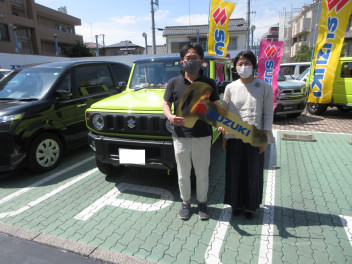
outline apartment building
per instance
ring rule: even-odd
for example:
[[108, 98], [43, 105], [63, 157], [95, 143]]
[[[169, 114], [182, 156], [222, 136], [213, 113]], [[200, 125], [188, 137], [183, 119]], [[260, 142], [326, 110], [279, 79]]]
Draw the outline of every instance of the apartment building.
[[83, 37], [75, 34], [75, 26], [81, 25], [81, 19], [68, 15], [65, 7], [61, 8], [57, 11], [35, 3], [34, 0], [0, 0], [0, 52], [5, 53], [32, 54], [50, 56], [65, 56], [68, 54], [70, 45], [78, 41], [83, 42]]
[[[314, 36], [315, 38], [316, 23], [319, 22], [320, 14], [318, 12], [319, 4], [319, 0], [313, 0], [312, 4], [303, 6], [299, 9], [293, 9], [289, 12], [284, 11], [280, 17], [279, 28], [279, 40], [284, 41], [284, 49], [283, 53], [282, 62], [292, 62], [294, 57], [302, 45], [306, 45], [310, 47], [314, 47], [315, 41]], [[344, 51], [347, 55], [352, 56], [351, 52], [352, 48], [352, 44], [350, 35], [351, 27], [351, 17], [350, 17], [348, 25], [346, 32], [344, 47], [345, 51]]]

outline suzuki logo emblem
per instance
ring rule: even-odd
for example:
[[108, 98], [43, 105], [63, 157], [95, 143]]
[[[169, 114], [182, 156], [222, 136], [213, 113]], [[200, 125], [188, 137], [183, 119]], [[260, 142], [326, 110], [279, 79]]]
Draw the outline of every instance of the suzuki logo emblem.
[[136, 121], [132, 118], [130, 118], [127, 122], [127, 126], [132, 129], [133, 128], [137, 127], [136, 126]]

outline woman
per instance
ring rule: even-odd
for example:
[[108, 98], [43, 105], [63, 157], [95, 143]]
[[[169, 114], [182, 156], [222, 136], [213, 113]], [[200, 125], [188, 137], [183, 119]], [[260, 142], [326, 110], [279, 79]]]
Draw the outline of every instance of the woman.
[[[244, 212], [246, 219], [252, 219], [256, 210], [262, 202], [263, 188], [264, 152], [267, 146], [266, 144], [258, 148], [235, 138], [235, 135], [226, 134], [222, 128], [218, 128], [223, 134], [223, 147], [226, 151], [226, 179], [224, 203], [231, 205], [233, 215], [236, 216]], [[273, 115], [273, 93], [271, 85], [254, 77], [253, 73], [257, 66], [256, 56], [250, 51], [241, 51], [234, 60], [234, 66], [240, 78], [227, 86], [224, 93], [223, 108], [239, 116], [242, 120], [254, 125], [259, 129], [264, 130], [267, 136], [271, 134]]]

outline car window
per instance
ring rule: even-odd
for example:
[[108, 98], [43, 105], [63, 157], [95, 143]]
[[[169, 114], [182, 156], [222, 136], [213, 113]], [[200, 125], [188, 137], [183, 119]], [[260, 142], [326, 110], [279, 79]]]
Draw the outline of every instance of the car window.
[[224, 71], [224, 63], [218, 62], [216, 62], [216, 83], [223, 81], [224, 81], [225, 76]]
[[352, 78], [352, 62], [343, 62], [341, 70], [341, 75], [339, 75], [343, 78]]
[[107, 65], [89, 65], [87, 66], [80, 66], [76, 68], [75, 73], [75, 86], [79, 93], [79, 94], [84, 96], [87, 95], [94, 94], [106, 91], [113, 90], [113, 82]]
[[303, 73], [308, 67], [309, 69], [309, 66], [307, 65], [303, 65], [299, 67], [299, 74]]
[[67, 74], [66, 75], [59, 85], [58, 88], [58, 90], [61, 90], [69, 92], [69, 93], [72, 92], [71, 83], [71, 73]]
[[305, 69], [297, 78], [297, 80], [301, 80], [307, 75], [309, 71], [309, 67]]
[[130, 67], [126, 66], [128, 65], [120, 64], [111, 64], [111, 67], [114, 78], [116, 82], [123, 82], [123, 81], [127, 82], [129, 77], [130, 71]]
[[282, 66], [280, 67], [281, 69], [283, 74], [286, 75], [293, 75], [294, 73], [295, 66]]

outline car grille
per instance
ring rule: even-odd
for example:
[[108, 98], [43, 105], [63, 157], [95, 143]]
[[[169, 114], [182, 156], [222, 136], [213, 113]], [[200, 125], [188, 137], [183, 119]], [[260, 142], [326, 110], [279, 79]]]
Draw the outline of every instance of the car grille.
[[[133, 114], [118, 114], [102, 113], [98, 113], [103, 116], [105, 125], [103, 130], [100, 132], [131, 134], [150, 135], [167, 136], [171, 136], [171, 133], [167, 130], [166, 125], [167, 118], [163, 115]], [[91, 128], [95, 129], [90, 120], [88, 120], [88, 124]], [[94, 117], [94, 112], [90, 114]]]

